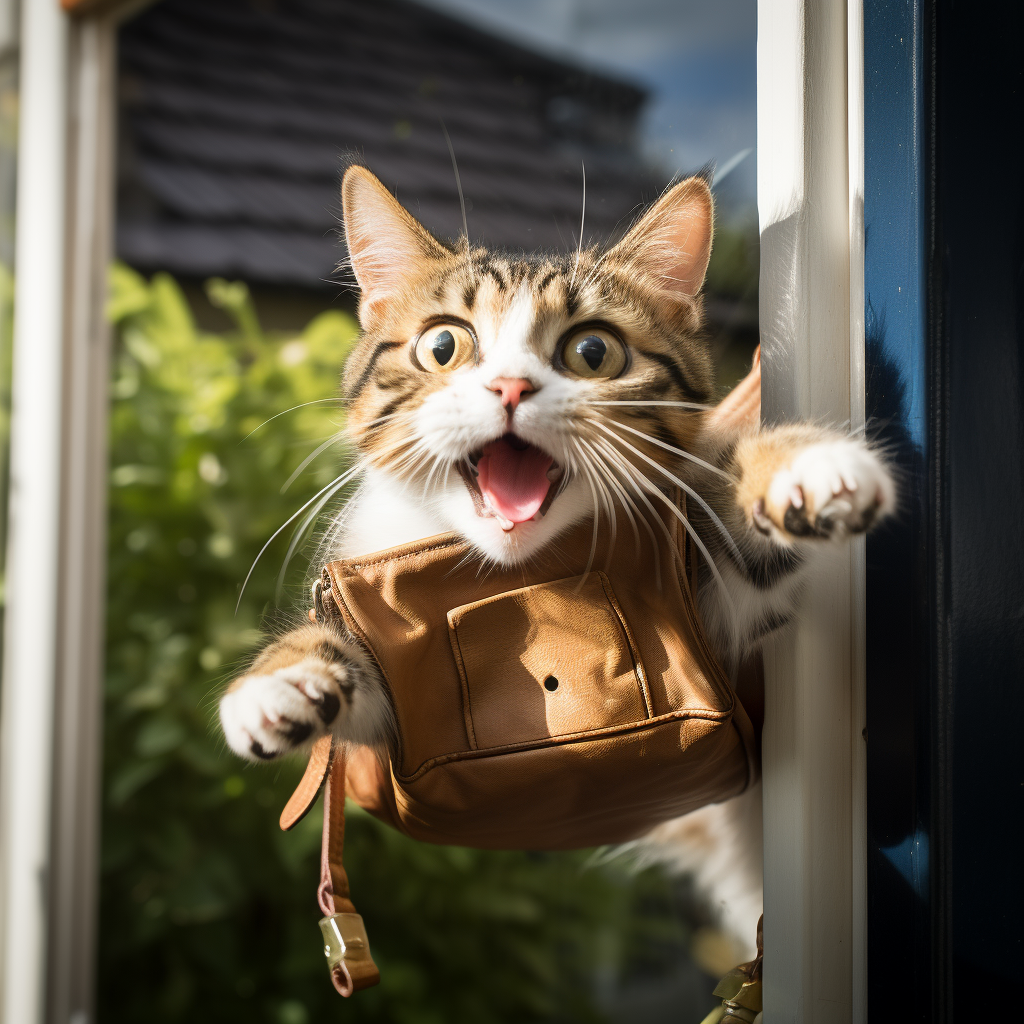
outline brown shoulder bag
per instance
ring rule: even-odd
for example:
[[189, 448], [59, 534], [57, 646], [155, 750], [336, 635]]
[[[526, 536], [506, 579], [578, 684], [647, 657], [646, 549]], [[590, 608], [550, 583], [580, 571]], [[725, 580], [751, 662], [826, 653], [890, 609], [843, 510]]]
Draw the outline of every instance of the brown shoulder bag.
[[398, 744], [389, 760], [364, 747], [346, 750], [326, 737], [316, 744], [305, 775], [281, 817], [282, 828], [293, 827], [325, 788], [322, 876], [319, 892], [326, 956], [336, 988], [343, 996], [379, 981], [360, 916], [354, 913], [342, 860], [345, 795], [404, 834], [428, 842], [494, 849], [562, 850], [630, 841], [666, 820], [741, 793], [757, 773], [752, 726], [704, 637], [694, 602], [696, 559], [675, 509], [666, 504], [650, 535], [637, 544], [627, 525], [613, 538], [608, 527], [578, 526], [558, 546], [558, 551], [511, 569], [481, 567], [464, 541], [448, 534], [325, 567], [313, 593], [317, 620], [343, 622], [375, 658], [389, 692], [398, 728]]

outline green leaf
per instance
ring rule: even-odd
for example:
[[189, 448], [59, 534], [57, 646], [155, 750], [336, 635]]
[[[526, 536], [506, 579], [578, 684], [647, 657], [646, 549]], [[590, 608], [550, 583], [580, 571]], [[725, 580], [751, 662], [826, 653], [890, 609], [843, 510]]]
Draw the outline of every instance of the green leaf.
[[108, 301], [106, 310], [107, 316], [111, 323], [118, 324], [132, 316], [140, 313], [147, 309], [150, 303], [150, 292], [148, 284], [142, 276], [123, 263], [116, 263], [110, 268]]

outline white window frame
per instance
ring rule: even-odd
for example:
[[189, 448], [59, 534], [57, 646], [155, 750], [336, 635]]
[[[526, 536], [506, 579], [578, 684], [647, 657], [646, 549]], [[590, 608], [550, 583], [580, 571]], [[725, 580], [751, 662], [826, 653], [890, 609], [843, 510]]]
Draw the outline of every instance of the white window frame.
[[13, 1023], [86, 1024], [93, 1019], [98, 890], [106, 537], [107, 437], [110, 336], [105, 309], [113, 230], [116, 25], [129, 5], [96, 2], [72, 18], [57, 0], [22, 0], [20, 14], [20, 92], [10, 494], [0, 762], [0, 1018]]
[[[116, 31], [119, 20], [145, 2], [65, 2], [82, 12], [72, 19], [52, 0], [23, 0], [21, 19], [21, 98], [10, 518], [0, 769], [0, 1012], [11, 1023], [87, 1024], [93, 1019], [97, 916], [104, 619], [109, 331], [104, 319], [107, 268], [112, 254]], [[862, 0], [758, 0], [758, 197], [761, 220], [761, 314], [764, 417], [767, 423], [807, 417], [860, 430], [864, 425]], [[866, 1024], [866, 866], [864, 652], [864, 546], [859, 542], [835, 571], [809, 588], [796, 629], [766, 655], [766, 717], [764, 733], [766, 1024]]]
[[[864, 427], [863, 8], [859, 0], [758, 0], [758, 200], [761, 229], [760, 322], [762, 341], [762, 417], [767, 424], [805, 418], [857, 431]], [[866, 857], [865, 550], [861, 539], [806, 591], [794, 629], [766, 653], [766, 716], [763, 737], [765, 848], [765, 1024], [867, 1024]]]

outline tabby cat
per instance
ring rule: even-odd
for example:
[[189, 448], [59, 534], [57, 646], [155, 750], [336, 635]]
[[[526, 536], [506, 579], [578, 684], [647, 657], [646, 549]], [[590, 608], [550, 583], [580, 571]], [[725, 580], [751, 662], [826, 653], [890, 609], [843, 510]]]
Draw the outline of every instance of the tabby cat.
[[[557, 542], [571, 524], [616, 510], [625, 526], [618, 537], [647, 528], [671, 487], [686, 490], [689, 527], [703, 552], [697, 597], [705, 628], [723, 664], [731, 668], [792, 617], [802, 583], [825, 550], [870, 527], [895, 509], [895, 486], [883, 459], [865, 441], [816, 425], [736, 429], [708, 416], [715, 391], [711, 356], [702, 335], [702, 287], [712, 247], [713, 203], [708, 181], [697, 175], [670, 187], [612, 249], [584, 248], [567, 255], [512, 256], [437, 240], [406, 211], [368, 170], [353, 165], [342, 181], [345, 234], [360, 296], [361, 339], [344, 371], [348, 434], [359, 455], [362, 482], [332, 531], [330, 558], [355, 556], [455, 530], [488, 562], [512, 565]], [[374, 663], [357, 641], [332, 627], [306, 622], [269, 645], [223, 695], [219, 714], [229, 746], [243, 757], [272, 760], [329, 731], [352, 744], [384, 744], [391, 730], [391, 709]], [[689, 843], [688, 863], [700, 869], [726, 903], [726, 924], [750, 934], [759, 909], [757, 842], [736, 840], [736, 828], [757, 829], [757, 790], [728, 804], [691, 815], [658, 834]]]

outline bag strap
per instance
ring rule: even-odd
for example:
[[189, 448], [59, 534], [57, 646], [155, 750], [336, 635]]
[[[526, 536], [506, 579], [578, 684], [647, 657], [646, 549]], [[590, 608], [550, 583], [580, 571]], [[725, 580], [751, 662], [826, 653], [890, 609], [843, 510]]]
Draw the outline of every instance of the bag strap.
[[364, 927], [351, 899], [348, 878], [343, 862], [345, 820], [344, 816], [346, 761], [344, 748], [328, 735], [315, 741], [304, 776], [281, 813], [280, 825], [285, 831], [293, 828], [311, 808], [322, 786], [324, 795], [324, 803], [320, 874], [317, 898], [324, 917], [320, 922], [332, 983], [342, 997], [379, 983], [380, 974], [371, 957]]
[[281, 813], [279, 821], [282, 831], [289, 831], [299, 823], [314, 805], [327, 777], [332, 761], [332, 737], [328, 735], [319, 738], [313, 745], [308, 763], [303, 776]]
[[321, 854], [321, 878], [317, 893], [318, 901], [326, 920], [331, 919], [339, 924], [338, 931], [344, 941], [346, 955], [331, 965], [331, 980], [339, 994], [346, 997], [357, 991], [380, 983], [380, 972], [370, 956], [368, 942], [362, 922], [351, 900], [347, 873], [343, 865], [344, 833], [345, 778], [346, 760], [342, 745], [334, 744], [324, 791], [324, 809]]
[[348, 878], [343, 863], [345, 818], [344, 814], [345, 757], [343, 749], [339, 747], [333, 751], [331, 763], [324, 791], [324, 809], [320, 867], [321, 873], [317, 896], [320, 907], [326, 917], [338, 913], [356, 913], [351, 901]]

